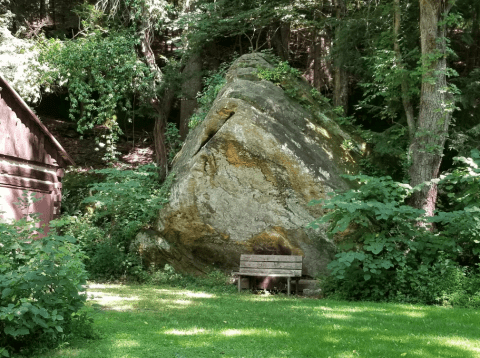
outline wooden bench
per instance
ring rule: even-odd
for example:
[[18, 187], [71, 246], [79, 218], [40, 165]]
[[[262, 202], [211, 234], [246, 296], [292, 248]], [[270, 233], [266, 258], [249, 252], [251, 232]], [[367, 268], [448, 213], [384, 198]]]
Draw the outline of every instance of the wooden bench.
[[302, 274], [303, 256], [279, 255], [255, 255], [241, 254], [240, 267], [239, 272], [233, 273], [238, 276], [238, 291], [241, 292], [241, 280], [242, 276], [281, 277], [287, 277], [287, 294], [290, 295], [291, 281], [292, 276], [296, 279], [296, 294], [298, 290], [298, 281]]

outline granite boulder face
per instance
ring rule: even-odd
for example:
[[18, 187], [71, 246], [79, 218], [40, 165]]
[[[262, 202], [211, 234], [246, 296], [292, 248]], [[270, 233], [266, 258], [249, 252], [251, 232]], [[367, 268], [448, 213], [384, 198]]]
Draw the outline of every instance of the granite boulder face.
[[[175, 181], [171, 190], [170, 202], [160, 212], [156, 226], [138, 235], [135, 245], [147, 261], [160, 266], [168, 263], [180, 272], [202, 273], [212, 266], [228, 271], [238, 268], [241, 253], [304, 255], [304, 274], [313, 277], [326, 272], [326, 266], [333, 257], [335, 246], [322, 229], [306, 229], [306, 225], [323, 214], [321, 207], [308, 205], [311, 200], [322, 198], [332, 190], [347, 188], [347, 184], [339, 175], [346, 173], [354, 173], [361, 146], [324, 114], [308, 108], [287, 96], [282, 87], [257, 77], [258, 68], [273, 68], [261, 54], [251, 54], [240, 57], [232, 66], [227, 74], [227, 84], [219, 94], [205, 120], [190, 133], [174, 164]], [[293, 79], [300, 95], [311, 101], [308, 83]], [[344, 145], [346, 141], [351, 144], [348, 148]]]

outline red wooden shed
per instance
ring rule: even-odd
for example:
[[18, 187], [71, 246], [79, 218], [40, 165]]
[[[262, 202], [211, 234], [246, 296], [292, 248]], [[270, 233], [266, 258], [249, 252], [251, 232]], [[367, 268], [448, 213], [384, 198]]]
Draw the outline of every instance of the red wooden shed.
[[25, 189], [42, 200], [30, 205], [29, 212], [37, 212], [41, 214], [42, 223], [46, 224], [60, 214], [62, 180], [65, 168], [70, 165], [74, 165], [74, 162], [58, 142], [11, 86], [0, 76], [0, 213], [0, 220], [18, 219], [26, 214], [15, 204]]

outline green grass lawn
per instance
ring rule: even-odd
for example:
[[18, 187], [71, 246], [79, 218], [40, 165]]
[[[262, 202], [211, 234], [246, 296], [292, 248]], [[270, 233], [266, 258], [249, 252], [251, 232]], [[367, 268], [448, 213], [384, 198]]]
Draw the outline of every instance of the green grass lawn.
[[247, 292], [240, 294], [218, 294], [156, 286], [108, 285], [91, 284], [88, 292], [90, 299], [87, 307], [95, 319], [95, 327], [100, 333], [101, 339], [77, 341], [40, 357], [112, 357], [137, 358], [160, 357], [339, 357], [421, 357], [427, 358], [452, 357], [465, 358], [480, 357], [480, 312], [473, 310], [409, 305], [335, 301], [290, 297], [279, 295], [255, 295]]

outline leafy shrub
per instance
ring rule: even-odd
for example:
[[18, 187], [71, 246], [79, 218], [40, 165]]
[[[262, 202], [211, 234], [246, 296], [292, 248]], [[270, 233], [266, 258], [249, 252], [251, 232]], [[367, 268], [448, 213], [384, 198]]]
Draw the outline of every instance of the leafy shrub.
[[162, 270], [154, 270], [151, 274], [149, 278], [149, 283], [157, 285], [167, 284], [173, 286], [178, 285], [182, 285], [184, 280], [184, 276], [176, 272], [174, 268], [170, 264], [166, 264]]
[[[40, 49], [40, 56], [39, 61], [43, 64], [42, 71], [42, 84], [54, 87], [66, 87], [70, 104], [70, 118], [77, 121], [77, 130], [81, 133], [100, 125], [107, 129], [107, 133], [97, 140], [97, 144], [106, 150], [105, 159], [110, 160], [115, 158], [117, 154], [115, 143], [122, 132], [117, 119], [120, 114], [125, 114], [132, 111], [134, 105], [132, 98], [140, 99], [139, 103], [149, 103], [145, 98], [153, 97], [155, 90], [155, 77], [146, 64], [138, 60], [135, 47], [139, 44], [134, 31], [128, 30], [103, 31], [96, 26], [83, 22], [85, 36], [70, 40], [62, 41], [54, 39], [45, 40], [39, 43]], [[93, 7], [86, 5], [94, 12]]]
[[101, 181], [102, 177], [100, 175], [90, 172], [85, 172], [72, 170], [67, 172], [62, 181], [62, 214], [67, 215], [75, 215], [80, 214], [85, 207], [85, 204], [82, 204], [83, 200], [90, 195], [90, 190], [89, 185]]
[[[20, 95], [24, 100], [31, 103], [38, 104], [41, 100], [42, 95], [41, 88], [41, 74], [38, 69], [39, 65], [38, 59], [39, 55], [32, 41], [18, 38], [11, 34], [4, 22], [6, 13], [15, 18], [15, 16], [2, 5], [0, 20], [0, 54], [1, 58], [0, 65], [0, 73]], [[48, 91], [51, 90], [47, 86], [44, 90]]]
[[197, 100], [199, 104], [199, 108], [192, 116], [189, 121], [189, 128], [193, 129], [204, 120], [214, 101], [221, 90], [225, 86], [226, 82], [225, 75], [230, 64], [231, 63], [223, 63], [217, 71], [211, 72], [204, 80], [204, 90], [197, 95]]
[[289, 65], [288, 61], [279, 61], [276, 67], [272, 69], [266, 69], [262, 68], [258, 69], [258, 76], [261, 78], [275, 83], [282, 84], [286, 81], [292, 78], [298, 78], [301, 74], [299, 70], [294, 68]]
[[0, 236], [2, 240], [0, 246], [0, 347], [6, 347], [2, 354], [8, 356], [7, 352], [31, 347], [41, 342], [48, 344], [59, 342], [79, 316], [76, 314], [84, 304], [86, 298], [82, 287], [86, 282], [86, 272], [82, 263], [83, 255], [74, 243], [75, 239], [69, 236], [60, 236], [56, 234], [54, 227], [45, 237], [41, 237], [39, 230], [35, 228], [36, 221], [29, 221], [23, 219], [13, 223], [0, 223]]
[[91, 195], [82, 200], [82, 205], [85, 205], [85, 212], [75, 216], [64, 217], [63, 230], [70, 235], [76, 237], [78, 244], [88, 257], [85, 262], [88, 271], [95, 279], [115, 279], [125, 275], [138, 279], [145, 279], [140, 258], [130, 251], [130, 245], [138, 232], [149, 225], [153, 220], [162, 206], [168, 201], [170, 187], [173, 181], [173, 176], [169, 176], [163, 184], [159, 184], [155, 165], [149, 164], [133, 170], [121, 170], [114, 168], [103, 169], [93, 171], [98, 175], [103, 176], [102, 180], [89, 185], [89, 191]]
[[[474, 261], [460, 262], [459, 257], [467, 248], [471, 254], [478, 253], [479, 246], [475, 236], [478, 230], [478, 208], [468, 205], [462, 210], [446, 213], [439, 212], [434, 218], [426, 218], [423, 211], [407, 206], [405, 202], [414, 189], [407, 185], [395, 182], [389, 177], [372, 177], [360, 175], [346, 177], [359, 183], [360, 187], [342, 193], [338, 193], [326, 200], [313, 202], [323, 204], [323, 209], [331, 209], [328, 213], [311, 224], [312, 228], [328, 222], [328, 234], [336, 240], [339, 250], [329, 267], [332, 277], [326, 280], [326, 290], [338, 297], [351, 299], [387, 300], [433, 304], [459, 304], [467, 302], [471, 305], [476, 305], [474, 298], [479, 292], [466, 289], [468, 280], [475, 281], [478, 276]], [[428, 230], [432, 221], [440, 226], [439, 230]], [[459, 231], [465, 231], [465, 235], [458, 235]], [[466, 188], [471, 195], [477, 195]], [[422, 221], [427, 225], [419, 225]], [[465, 174], [462, 180], [467, 180]]]
[[459, 157], [454, 159], [462, 165], [448, 175], [444, 176], [440, 182], [440, 190], [444, 199], [442, 203], [445, 210], [450, 211], [441, 212], [434, 218], [434, 222], [440, 225], [445, 236], [456, 237], [461, 247], [460, 255], [475, 257], [475, 262], [480, 264], [480, 151], [476, 149], [471, 151], [471, 158]]
[[[297, 82], [296, 79], [300, 78], [301, 73], [298, 69], [294, 68], [289, 65], [288, 61], [278, 61], [275, 67], [271, 69], [259, 68], [257, 72], [258, 77], [265, 80], [270, 81], [280, 86], [285, 92], [289, 97], [300, 102], [301, 103], [305, 102]], [[275, 59], [272, 60], [276, 63]], [[316, 95], [318, 94], [314, 93]]]
[[434, 304], [446, 305], [451, 304], [452, 297], [462, 291], [465, 280], [465, 269], [459, 266], [452, 260], [446, 259], [444, 255], [440, 252], [438, 259], [434, 262], [430, 264], [421, 263], [414, 271], [411, 267], [406, 266], [399, 269], [396, 273], [396, 278], [395, 283], [392, 287], [392, 292], [395, 288], [396, 294], [392, 294], [395, 301], [404, 302]]

